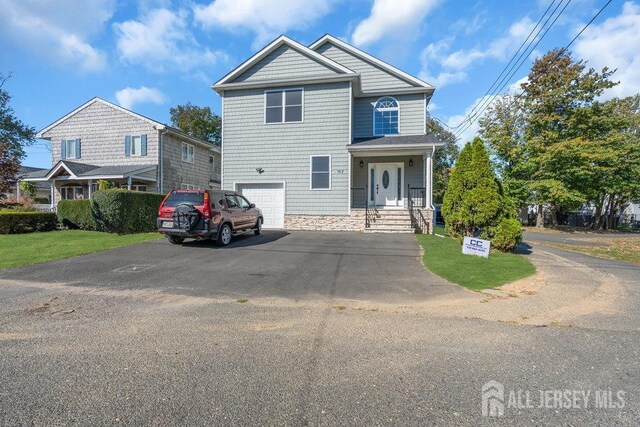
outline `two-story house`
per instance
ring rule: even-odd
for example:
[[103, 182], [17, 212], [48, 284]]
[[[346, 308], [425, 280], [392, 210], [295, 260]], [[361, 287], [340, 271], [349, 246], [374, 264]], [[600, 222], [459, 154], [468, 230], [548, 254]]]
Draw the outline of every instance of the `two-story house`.
[[432, 232], [433, 215], [432, 198], [432, 156], [440, 142], [426, 131], [426, 112], [434, 87], [330, 35], [326, 35], [307, 47], [285, 36], [281, 36], [215, 83], [213, 89], [222, 97], [222, 188], [241, 192], [264, 211], [264, 227], [292, 229], [412, 231], [419, 217], [425, 226], [420, 229]]
[[49, 182], [52, 186], [52, 200], [54, 207], [59, 200], [89, 198], [98, 187], [98, 180], [106, 180], [117, 186], [139, 191], [168, 192], [174, 189], [220, 188], [220, 148], [212, 144], [190, 136], [181, 131], [96, 97], [38, 132], [37, 137], [51, 141], [52, 168], [29, 173], [23, 180], [38, 182]]

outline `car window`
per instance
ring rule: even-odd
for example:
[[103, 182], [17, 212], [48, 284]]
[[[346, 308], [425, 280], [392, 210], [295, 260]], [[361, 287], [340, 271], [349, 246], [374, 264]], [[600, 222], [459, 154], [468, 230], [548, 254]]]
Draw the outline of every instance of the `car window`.
[[247, 199], [242, 196], [238, 195], [236, 197], [239, 203], [241, 208], [246, 209], [250, 208], [250, 204], [247, 200]]
[[174, 207], [180, 204], [187, 204], [199, 206], [204, 203], [204, 194], [200, 192], [172, 192], [167, 199], [164, 205], [166, 207]]
[[238, 207], [238, 203], [236, 197], [232, 195], [226, 195], [226, 199], [228, 208], [236, 208]]

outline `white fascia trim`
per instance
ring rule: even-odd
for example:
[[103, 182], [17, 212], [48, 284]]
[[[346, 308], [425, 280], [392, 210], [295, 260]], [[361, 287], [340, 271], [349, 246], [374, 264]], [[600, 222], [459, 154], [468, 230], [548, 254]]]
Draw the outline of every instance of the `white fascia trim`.
[[419, 86], [435, 89], [434, 86], [415, 77], [381, 60], [336, 38], [328, 34], [327, 34], [309, 46], [310, 50], [314, 50], [328, 41], [339, 47], [357, 56], [382, 68], [395, 75], [411, 82]]
[[368, 150], [377, 151], [383, 151], [387, 150], [391, 151], [395, 149], [429, 149], [434, 150], [435, 144], [424, 145], [426, 144], [409, 144], [385, 145], [370, 145], [366, 146], [358, 147], [358, 144], [352, 144], [347, 146], [348, 151], [370, 151]]
[[219, 151], [216, 146], [211, 143], [202, 140], [191, 136], [179, 130], [172, 127], [161, 124], [161, 125], [156, 128], [160, 131], [166, 131], [166, 133], [170, 134], [180, 139], [188, 141], [190, 143], [198, 145], [202, 147], [210, 148], [214, 151], [220, 152]]
[[68, 172], [70, 177], [75, 178], [77, 178], [76, 177], [70, 169], [65, 165], [64, 161], [61, 161], [44, 177], [48, 180], [49, 179], [62, 167]]
[[348, 74], [353, 73], [353, 71], [334, 61], [283, 35], [282, 35], [272, 42], [222, 78], [212, 86], [214, 87], [225, 83], [240, 75], [256, 63], [265, 57], [274, 50], [284, 44], [306, 55], [339, 72]]
[[94, 97], [74, 110], [38, 132], [36, 135], [37, 138], [46, 139], [42, 135], [58, 125], [94, 103], [99, 102], [110, 107], [137, 118], [146, 122], [154, 126], [164, 126], [160, 123], [139, 114], [107, 101], [104, 100], [98, 97]]

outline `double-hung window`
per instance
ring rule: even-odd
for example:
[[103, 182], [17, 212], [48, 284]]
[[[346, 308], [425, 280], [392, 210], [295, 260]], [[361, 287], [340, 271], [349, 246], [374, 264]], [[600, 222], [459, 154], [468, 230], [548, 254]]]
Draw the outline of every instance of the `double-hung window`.
[[285, 89], [265, 92], [265, 123], [303, 122], [303, 89]]
[[331, 188], [331, 156], [311, 156], [311, 189], [318, 190], [327, 190]]
[[141, 135], [130, 135], [125, 137], [125, 156], [147, 156], [147, 135], [143, 134]]
[[399, 106], [397, 100], [391, 97], [382, 97], [376, 103], [374, 109], [374, 135], [390, 135], [399, 133]]
[[182, 161], [192, 163], [194, 163], [194, 146], [190, 144], [184, 143], [182, 145]]
[[81, 139], [76, 139], [74, 140], [61, 140], [61, 159], [79, 159], [81, 156]]

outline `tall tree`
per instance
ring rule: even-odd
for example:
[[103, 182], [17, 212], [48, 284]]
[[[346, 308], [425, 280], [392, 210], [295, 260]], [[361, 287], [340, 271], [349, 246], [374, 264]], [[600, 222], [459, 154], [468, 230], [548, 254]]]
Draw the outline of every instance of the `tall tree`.
[[609, 79], [613, 72], [606, 68], [598, 71], [592, 68], [587, 69], [585, 61], [574, 61], [569, 51], [553, 49], [535, 61], [529, 74], [527, 82], [522, 84], [524, 105], [527, 115], [524, 137], [526, 141], [527, 156], [534, 167], [532, 171], [529, 189], [532, 200], [538, 207], [537, 226], [543, 227], [542, 207], [545, 203], [550, 206], [552, 219], [555, 223], [557, 210], [563, 206], [574, 207], [586, 201], [581, 185], [574, 175], [566, 173], [565, 166], [562, 162], [554, 161], [553, 152], [557, 153], [560, 146], [566, 146], [567, 142], [581, 137], [581, 130], [575, 121], [580, 119], [580, 111], [593, 105], [594, 100], [606, 89], [616, 85]]
[[437, 139], [445, 144], [438, 148], [435, 152], [433, 160], [433, 197], [434, 203], [438, 204], [442, 203], [444, 194], [448, 186], [451, 171], [458, 157], [460, 151], [456, 142], [456, 137], [438, 121], [429, 115], [426, 116], [427, 131], [434, 135]]
[[0, 73], [0, 194], [10, 191], [19, 169], [21, 160], [26, 156], [24, 148], [35, 141], [35, 129], [26, 125], [16, 118], [13, 109], [8, 105], [11, 98], [8, 92], [3, 87], [6, 82], [12, 75], [5, 77]]
[[221, 118], [211, 111], [209, 107], [201, 107], [193, 105], [189, 102], [184, 105], [178, 105], [170, 109], [170, 120], [174, 126], [191, 136], [216, 144], [220, 144], [221, 138]]

